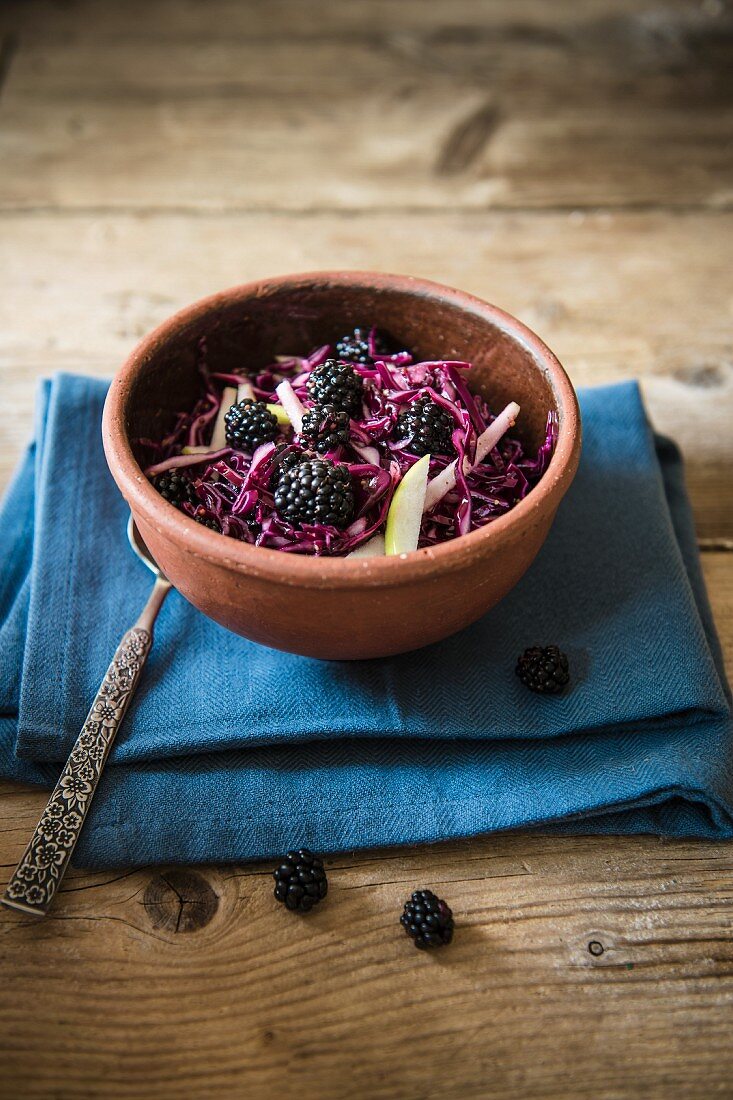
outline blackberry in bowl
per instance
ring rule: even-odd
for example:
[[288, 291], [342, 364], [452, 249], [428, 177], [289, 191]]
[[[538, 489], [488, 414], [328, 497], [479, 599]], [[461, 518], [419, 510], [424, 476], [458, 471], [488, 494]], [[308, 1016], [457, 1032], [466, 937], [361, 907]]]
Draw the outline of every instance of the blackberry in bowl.
[[320, 453], [334, 450], [339, 447], [346, 446], [350, 443], [350, 418], [348, 412], [338, 409], [333, 405], [315, 405], [307, 411], [302, 420], [300, 435], [305, 444]]
[[[223, 292], [183, 310], [145, 339], [115, 376], [106, 402], [103, 432], [109, 466], [153, 555], [181, 593], [215, 621], [258, 642], [311, 656], [344, 659], [389, 655], [438, 641], [480, 617], [516, 583], [538, 552], [578, 464], [580, 429], [576, 396], [559, 362], [533, 333], [503, 311], [461, 292], [417, 279], [364, 273], [321, 273], [272, 279]], [[277, 506], [281, 478], [306, 462], [331, 462], [350, 471], [327, 511], [338, 523], [312, 523], [306, 490], [318, 497], [320, 478]], [[225, 414], [242, 401], [262, 402], [277, 422], [276, 437], [249, 450], [228, 444]], [[428, 433], [431, 451], [421, 456], [405, 447], [399, 418], [424, 398], [455, 411], [450, 451], [446, 421], [438, 415]], [[366, 318], [377, 332], [392, 332], [397, 350], [370, 363], [339, 361], [335, 345]], [[299, 435], [311, 409], [328, 405], [350, 416], [350, 435], [323, 459], [316, 439]], [[173, 506], [155, 489], [154, 478], [174, 470], [188, 483], [192, 499]], [[369, 543], [389, 535], [392, 509], [403, 514], [391, 527], [393, 544], [406, 549], [386, 554]], [[218, 531], [196, 522], [196, 516], [215, 517]], [[297, 515], [281, 514], [297, 498]], [[412, 440], [420, 435], [412, 410]], [[487, 491], [499, 478], [501, 493]], [[415, 541], [404, 546], [407, 527]]]
[[311, 370], [307, 384], [308, 394], [316, 404], [329, 405], [348, 414], [355, 416], [359, 413], [363, 399], [363, 384], [359, 375], [350, 364], [332, 359], [328, 359]]
[[183, 474], [174, 469], [169, 472], [165, 472], [158, 475], [153, 479], [153, 485], [164, 499], [178, 508], [184, 503], [194, 499], [193, 487], [189, 479]]
[[225, 424], [225, 440], [227, 445], [233, 448], [254, 452], [259, 446], [272, 441], [277, 437], [278, 423], [274, 414], [268, 410], [266, 403], [249, 399], [245, 399], [230, 407], [224, 418]]
[[354, 494], [348, 467], [330, 461], [306, 459], [284, 470], [279, 477], [275, 494], [275, 508], [279, 515], [294, 524], [317, 524], [344, 529], [351, 522], [354, 512]]
[[429, 397], [419, 398], [398, 416], [397, 434], [406, 438], [408, 449], [414, 453], [422, 456], [427, 454], [444, 455], [453, 454], [455, 450], [452, 441], [452, 431], [457, 426], [451, 414]]
[[382, 333], [375, 332], [366, 325], [360, 325], [336, 342], [335, 347], [337, 358], [342, 361], [350, 362], [365, 365], [372, 364], [379, 356], [388, 356], [391, 341]]

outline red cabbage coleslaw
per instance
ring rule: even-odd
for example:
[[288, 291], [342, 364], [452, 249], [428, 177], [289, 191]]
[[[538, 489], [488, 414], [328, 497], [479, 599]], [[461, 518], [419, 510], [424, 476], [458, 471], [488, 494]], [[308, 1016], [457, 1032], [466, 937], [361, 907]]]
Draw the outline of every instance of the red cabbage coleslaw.
[[191, 518], [231, 538], [283, 552], [316, 555], [399, 553], [440, 543], [478, 530], [509, 511], [530, 492], [545, 472], [557, 441], [557, 418], [549, 411], [544, 440], [536, 453], [528, 454], [510, 431], [521, 412], [516, 402], [495, 411], [470, 388], [471, 364], [465, 361], [420, 361], [374, 328], [358, 329], [337, 344], [320, 346], [304, 356], [280, 356], [263, 369], [221, 373], [209, 361], [205, 338], [198, 343], [201, 394], [192, 409], [179, 412], [168, 434], [161, 440], [139, 439], [150, 481], [172, 505]]

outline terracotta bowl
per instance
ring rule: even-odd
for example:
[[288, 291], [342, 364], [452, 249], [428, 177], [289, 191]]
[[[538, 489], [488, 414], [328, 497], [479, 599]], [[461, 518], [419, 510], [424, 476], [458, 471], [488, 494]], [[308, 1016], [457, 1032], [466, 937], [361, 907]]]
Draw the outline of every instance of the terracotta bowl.
[[[529, 567], [546, 537], [559, 504], [577, 470], [581, 441], [578, 405], [572, 385], [555, 356], [528, 328], [502, 310], [456, 290], [415, 278], [356, 272], [324, 272], [271, 279], [226, 290], [180, 311], [145, 338], [121, 368], [111, 386], [104, 411], [103, 436], [108, 464], [151, 552], [173, 584], [196, 607], [226, 628], [265, 645], [319, 658], [352, 659], [388, 656], [439, 641], [473, 622], [504, 597]], [[266, 365], [275, 355], [302, 352], [335, 339], [356, 324], [367, 322], [385, 329], [424, 358], [466, 359], [475, 364], [471, 383], [497, 410], [513, 399], [522, 406], [515, 432], [530, 449], [536, 449], [543, 439], [548, 410], [556, 410], [560, 426], [556, 450], [540, 483], [510, 512], [479, 531], [405, 556], [356, 560], [289, 555], [241, 543], [199, 525], [167, 504], [147, 481], [139, 464], [136, 438], [162, 438], [178, 410], [190, 407], [198, 395], [197, 344], [205, 335], [210, 363], [222, 371]]]

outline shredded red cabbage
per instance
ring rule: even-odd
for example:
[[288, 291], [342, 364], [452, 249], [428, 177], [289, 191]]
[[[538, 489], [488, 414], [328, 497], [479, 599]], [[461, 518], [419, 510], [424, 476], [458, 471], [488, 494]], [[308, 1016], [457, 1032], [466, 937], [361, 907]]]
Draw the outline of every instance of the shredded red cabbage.
[[545, 438], [537, 453], [528, 457], [517, 439], [508, 435], [476, 466], [476, 441], [495, 418], [483, 398], [470, 392], [466, 380], [472, 364], [462, 361], [415, 361], [406, 349], [383, 355], [381, 337], [373, 327], [369, 335], [367, 363], [350, 363], [363, 382], [364, 402], [361, 416], [350, 421], [350, 442], [320, 456], [349, 466], [356, 502], [353, 522], [344, 530], [320, 524], [293, 525], [276, 512], [273, 491], [275, 469], [290, 452], [313, 458], [291, 427], [281, 427], [279, 440], [260, 446], [253, 455], [227, 446], [208, 453], [183, 454], [185, 448], [203, 448], [209, 444], [225, 388], [249, 381], [256, 399], [278, 404], [277, 385], [287, 379], [303, 405], [312, 407], [306, 384], [312, 370], [336, 354], [330, 344], [315, 349], [307, 356], [279, 356], [271, 365], [247, 375], [209, 370], [205, 339], [199, 344], [201, 395], [191, 411], [178, 413], [169, 433], [161, 440], [139, 439], [148, 461], [146, 473], [154, 483], [157, 476], [173, 469], [188, 482], [191, 498], [178, 505], [183, 512], [235, 539], [290, 553], [346, 555], [383, 529], [396, 485], [420, 456], [410, 451], [410, 439], [400, 438], [397, 416], [415, 401], [427, 397], [453, 417], [453, 454], [430, 456], [430, 479], [457, 458], [455, 485], [423, 518], [419, 547], [428, 547], [479, 528], [512, 509], [538, 483], [551, 458], [558, 433], [555, 413], [548, 413]]

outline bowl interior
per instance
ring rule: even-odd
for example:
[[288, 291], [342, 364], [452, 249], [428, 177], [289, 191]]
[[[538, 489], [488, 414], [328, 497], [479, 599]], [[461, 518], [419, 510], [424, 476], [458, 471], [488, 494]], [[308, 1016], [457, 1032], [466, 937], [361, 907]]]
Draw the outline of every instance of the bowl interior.
[[480, 392], [496, 412], [512, 399], [520, 404], [523, 412], [514, 431], [528, 448], [536, 449], [544, 439], [548, 411], [560, 411], [544, 364], [508, 316], [496, 310], [494, 320], [488, 306], [465, 296], [442, 296], [439, 288], [393, 279], [387, 287], [354, 281], [344, 284], [313, 277], [300, 283], [264, 283], [256, 294], [251, 287], [223, 293], [183, 312], [159, 330], [144, 352], [144, 369], [135, 373], [127, 400], [126, 430], [137, 461], [142, 457], [135, 441], [139, 438], [161, 439], [174, 422], [176, 412], [191, 407], [201, 392], [197, 366], [204, 340], [206, 361], [213, 370], [228, 371], [255, 370], [271, 363], [276, 355], [305, 354], [318, 345], [334, 342], [356, 325], [374, 324], [390, 333], [399, 344], [413, 350], [420, 359], [467, 359], [475, 365], [467, 380], [473, 392]]

